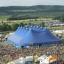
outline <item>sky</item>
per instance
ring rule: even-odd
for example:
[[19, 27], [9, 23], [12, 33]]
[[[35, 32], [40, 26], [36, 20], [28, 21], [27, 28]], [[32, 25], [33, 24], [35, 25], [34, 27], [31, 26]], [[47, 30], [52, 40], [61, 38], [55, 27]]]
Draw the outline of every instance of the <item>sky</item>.
[[64, 0], [0, 0], [0, 6], [27, 6], [40, 5], [64, 5]]

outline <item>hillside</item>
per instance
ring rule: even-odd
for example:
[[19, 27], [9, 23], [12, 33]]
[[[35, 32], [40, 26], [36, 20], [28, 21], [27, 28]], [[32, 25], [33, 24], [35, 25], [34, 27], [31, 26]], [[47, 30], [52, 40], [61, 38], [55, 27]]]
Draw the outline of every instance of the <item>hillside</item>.
[[6, 16], [10, 16], [8, 15], [15, 16], [38, 16], [36, 17], [41, 16], [57, 16], [64, 15], [64, 6], [52, 5], [39, 5], [35, 6], [14, 6], [4, 7], [0, 7], [0, 16], [3, 16], [1, 15]]

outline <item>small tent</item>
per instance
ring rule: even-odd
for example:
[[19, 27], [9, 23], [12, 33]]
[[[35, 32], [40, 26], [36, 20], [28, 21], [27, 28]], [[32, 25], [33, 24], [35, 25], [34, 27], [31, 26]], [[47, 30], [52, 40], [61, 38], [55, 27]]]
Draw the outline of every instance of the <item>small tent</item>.
[[29, 61], [33, 61], [33, 56], [26, 56], [25, 60], [27, 61], [25, 62]]
[[40, 64], [49, 64], [49, 61], [48, 56], [44, 55], [43, 55], [37, 59], [39, 60], [37, 61], [40, 61]]
[[15, 60], [7, 63], [8, 64], [25, 64], [25, 58], [23, 57], [20, 58]]

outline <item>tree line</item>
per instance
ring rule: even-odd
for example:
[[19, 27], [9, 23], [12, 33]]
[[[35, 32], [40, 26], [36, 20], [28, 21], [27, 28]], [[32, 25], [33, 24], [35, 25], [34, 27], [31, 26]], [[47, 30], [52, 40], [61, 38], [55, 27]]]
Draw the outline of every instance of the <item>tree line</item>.
[[[28, 23], [27, 25], [27, 23], [23, 23], [21, 22], [20, 24], [16, 23], [12, 24], [4, 23], [0, 24], [0, 31], [14, 31], [20, 26], [25, 26], [34, 25], [32, 23]], [[43, 27], [45, 26], [45, 23], [43, 22], [39, 25]]]
[[64, 15], [60, 16], [59, 16], [52, 18], [55, 20], [61, 20], [59, 21], [64, 22]]
[[3, 23], [1, 24], [0, 25], [0, 31], [13, 31], [17, 29], [17, 27], [21, 25], [24, 26], [24, 24], [23, 23], [19, 24], [17, 23], [11, 24]]

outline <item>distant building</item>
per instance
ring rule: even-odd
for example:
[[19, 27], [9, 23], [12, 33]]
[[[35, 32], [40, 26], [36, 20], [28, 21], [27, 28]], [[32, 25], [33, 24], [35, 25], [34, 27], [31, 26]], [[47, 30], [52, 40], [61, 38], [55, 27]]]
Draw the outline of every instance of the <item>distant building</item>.
[[38, 59], [40, 62], [40, 64], [49, 64], [49, 60], [47, 55], [44, 55], [38, 58]]

